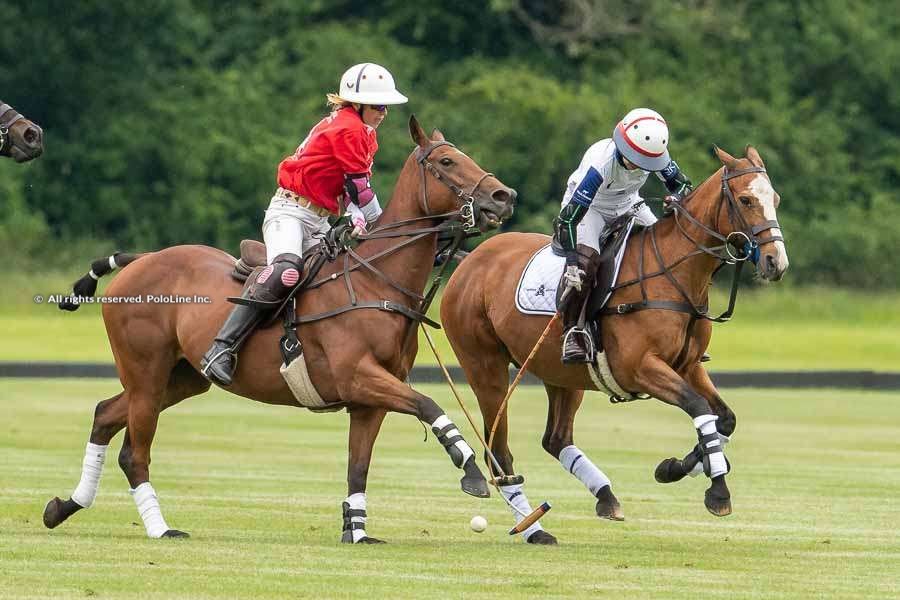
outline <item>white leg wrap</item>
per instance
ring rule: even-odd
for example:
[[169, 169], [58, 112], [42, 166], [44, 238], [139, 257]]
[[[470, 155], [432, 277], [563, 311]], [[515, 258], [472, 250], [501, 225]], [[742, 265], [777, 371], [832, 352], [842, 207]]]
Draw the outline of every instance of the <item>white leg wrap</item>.
[[559, 461], [564, 468], [582, 482], [594, 497], [604, 487], [610, 485], [610, 479], [597, 467], [587, 457], [576, 445], [571, 445], [562, 449], [559, 456]]
[[[460, 452], [462, 456], [462, 464], [465, 464], [470, 457], [474, 456], [474, 452], [465, 440], [462, 439], [455, 442], [454, 445]], [[431, 425], [432, 429], [440, 429], [449, 425], [453, 425], [453, 422], [445, 415], [440, 415]], [[458, 429], [454, 428], [447, 431], [446, 436], [449, 437], [461, 435]]]
[[[346, 498], [346, 501], [349, 505], [351, 509], [366, 510], [366, 494], [364, 493], [356, 493], [351, 495]], [[352, 530], [353, 542], [355, 543], [367, 536], [365, 528]], [[366, 517], [352, 517], [350, 522], [366, 524]]]
[[[500, 491], [514, 508], [509, 509], [513, 512], [517, 524], [524, 520], [525, 516], [529, 515], [533, 510], [524, 493], [522, 484], [516, 485], [501, 486]], [[523, 539], [527, 541], [531, 535], [538, 531], [543, 529], [539, 520], [522, 532]], [[524, 517], [519, 511], [525, 515]]]
[[139, 513], [144, 523], [149, 538], [160, 538], [169, 528], [162, 515], [160, 506], [157, 495], [150, 482], [144, 482], [129, 492], [133, 495]]
[[71, 499], [83, 508], [89, 508], [94, 502], [97, 492], [105, 460], [106, 451], [108, 446], [104, 445], [98, 445], [88, 442], [86, 447], [81, 478], [77, 486], [71, 495]]
[[116, 264], [114, 255], [112, 255], [108, 257], [108, 263], [111, 271], [113, 271], [117, 268], [117, 264]]
[[693, 419], [695, 427], [698, 431], [700, 435], [707, 435], [716, 434], [718, 438], [706, 443], [706, 452], [713, 451], [706, 456], [710, 466], [710, 478], [726, 474], [728, 470], [723, 450], [724, 446], [722, 436], [718, 436], [715, 423], [718, 418], [717, 416], [708, 414], [699, 416]]

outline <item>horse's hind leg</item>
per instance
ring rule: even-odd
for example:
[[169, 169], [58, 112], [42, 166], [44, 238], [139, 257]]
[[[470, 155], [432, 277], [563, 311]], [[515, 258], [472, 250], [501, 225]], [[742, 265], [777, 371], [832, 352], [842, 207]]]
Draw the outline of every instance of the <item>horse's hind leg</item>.
[[575, 445], [573, 440], [574, 418], [583, 398], [584, 391], [561, 388], [545, 384], [549, 402], [546, 430], [542, 442], [543, 447], [548, 453], [559, 461], [564, 469], [582, 482], [597, 500], [595, 507], [596, 514], [600, 517], [616, 521], [624, 521], [624, 515], [620, 505], [612, 491], [610, 479]]
[[44, 510], [43, 521], [47, 528], [55, 528], [80, 509], [91, 507], [96, 496], [109, 442], [126, 424], [128, 412], [128, 402], [123, 391], [116, 395], [97, 404], [89, 441], [86, 447], [81, 478], [69, 500], [63, 501], [58, 496], [49, 501]]
[[[686, 376], [686, 381], [708, 401], [713, 412], [717, 417], [716, 426], [723, 446], [727, 444], [736, 427], [736, 418], [734, 413], [722, 399], [705, 369], [698, 363]], [[660, 462], [655, 471], [655, 479], [661, 483], [667, 483], [676, 482], [688, 475], [695, 477], [703, 472], [703, 453], [698, 443], [683, 459], [671, 457]]]
[[[507, 391], [509, 380], [509, 359], [504, 347], [495, 339], [467, 339], [463, 343], [475, 343], [477, 348], [461, 349], [454, 348], [478, 401], [483, 419], [485, 440], [490, 439], [490, 432]], [[506, 476], [514, 476], [513, 458], [508, 443], [508, 427], [507, 414], [505, 410], [497, 422], [495, 433], [490, 443], [492, 453]], [[524, 482], [501, 484], [498, 488], [509, 504], [517, 525], [533, 511], [524, 491]], [[539, 520], [522, 532], [523, 539], [530, 544], [552, 545], [557, 543], [556, 537], [545, 531]], [[490, 471], [494, 472], [494, 465], [485, 451], [485, 461]], [[479, 332], [480, 337], [485, 338], [488, 328], [475, 327]]]
[[211, 384], [182, 359], [169, 373], [167, 381], [161, 385], [151, 376], [152, 370], [145, 371], [140, 380], [133, 383], [126, 391], [129, 401], [126, 437], [119, 455], [119, 465], [125, 474], [131, 487], [131, 491], [149, 537], [188, 537], [187, 533], [169, 528], [163, 517], [156, 492], [151, 484], [149, 475], [150, 451], [160, 412], [186, 398], [206, 391]]
[[712, 481], [705, 494], [705, 505], [710, 512], [717, 516], [725, 516], [731, 513], [730, 494], [725, 479], [730, 467], [725, 457], [723, 444], [716, 427], [717, 416], [713, 414], [709, 401], [683, 379], [658, 357], [648, 353], [644, 357], [635, 375], [635, 381], [637, 388], [665, 402], [678, 406], [690, 416], [697, 431], [702, 457], [703, 470]]

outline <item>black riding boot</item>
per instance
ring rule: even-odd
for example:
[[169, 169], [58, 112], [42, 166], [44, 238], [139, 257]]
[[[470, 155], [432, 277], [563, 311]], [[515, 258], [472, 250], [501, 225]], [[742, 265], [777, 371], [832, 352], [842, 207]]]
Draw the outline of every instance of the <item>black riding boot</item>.
[[262, 312], [259, 308], [254, 306], [236, 305], [218, 333], [211, 347], [201, 359], [201, 372], [207, 379], [221, 386], [227, 386], [231, 384], [233, 375], [236, 365], [239, 342], [243, 341], [248, 333], [258, 324], [262, 316]]
[[579, 244], [577, 248], [579, 266], [585, 273], [581, 291], [572, 289], [563, 302], [562, 293], [565, 283], [561, 280], [559, 287], [558, 303], [563, 316], [564, 332], [562, 347], [562, 363], [567, 364], [581, 364], [594, 362], [595, 358], [594, 344], [590, 333], [585, 325], [583, 312], [595, 283], [597, 269], [599, 265], [599, 255], [593, 248]]
[[201, 360], [201, 373], [211, 381], [225, 387], [231, 384], [239, 349], [249, 333], [262, 319], [269, 309], [276, 309], [298, 282], [302, 272], [302, 265], [300, 257], [286, 252], [275, 257], [272, 263], [260, 272], [242, 295], [242, 299], [251, 301], [250, 306], [241, 301], [233, 310], [217, 335], [212, 346]]

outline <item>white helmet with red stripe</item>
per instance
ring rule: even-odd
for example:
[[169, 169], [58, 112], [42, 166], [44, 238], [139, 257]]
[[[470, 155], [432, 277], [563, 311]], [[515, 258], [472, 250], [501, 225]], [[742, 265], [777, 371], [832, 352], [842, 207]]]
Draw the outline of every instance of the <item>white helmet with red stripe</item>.
[[613, 140], [619, 152], [632, 163], [646, 171], [659, 171], [666, 167], [670, 161], [667, 145], [669, 140], [669, 134], [667, 124], [660, 114], [650, 109], [644, 108], [637, 108], [630, 111], [616, 126], [613, 132]]
[[343, 74], [337, 95], [342, 99], [352, 103], [372, 105], [393, 105], [406, 103], [409, 99], [396, 89], [394, 79], [389, 71], [382, 66], [372, 63], [361, 63], [351, 67]]

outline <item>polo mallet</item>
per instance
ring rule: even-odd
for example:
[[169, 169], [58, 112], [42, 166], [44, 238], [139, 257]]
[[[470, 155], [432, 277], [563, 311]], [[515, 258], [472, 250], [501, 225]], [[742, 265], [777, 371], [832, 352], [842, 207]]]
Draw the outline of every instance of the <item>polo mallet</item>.
[[[525, 480], [520, 476], [510, 476], [506, 475], [490, 448], [487, 444], [462, 400], [448, 371], [437, 350], [428, 330], [424, 326], [422, 330], [431, 349], [442, 370], [452, 392], [490, 460], [488, 466], [491, 477], [491, 482], [499, 491], [500, 495], [510, 508], [522, 516], [523, 520], [520, 524], [527, 522], [526, 528], [535, 522], [549, 509], [549, 505], [545, 502], [537, 509], [528, 514], [514, 506], [499, 489], [501, 485], [520, 483]], [[501, 477], [495, 477], [493, 470], [494, 466]]]

